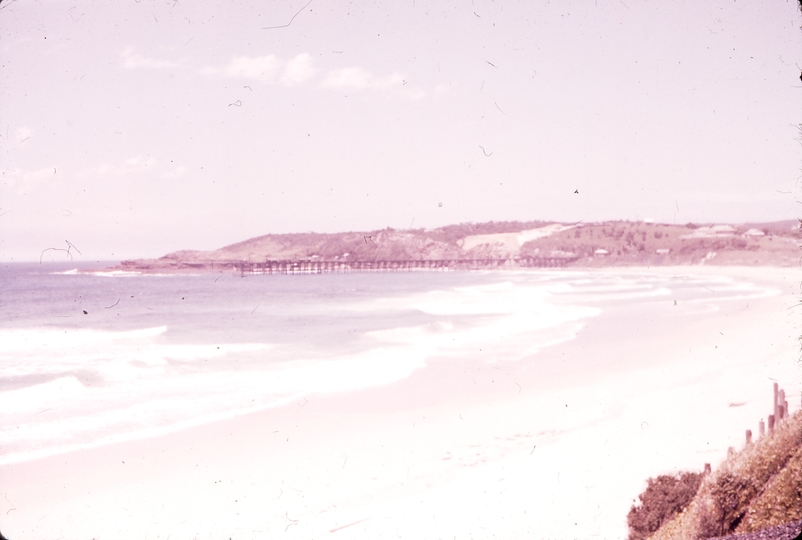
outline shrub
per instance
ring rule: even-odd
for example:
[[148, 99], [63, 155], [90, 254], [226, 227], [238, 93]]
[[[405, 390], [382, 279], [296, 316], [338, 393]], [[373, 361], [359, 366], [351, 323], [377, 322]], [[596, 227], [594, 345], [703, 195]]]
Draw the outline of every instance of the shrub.
[[666, 522], [685, 509], [696, 494], [701, 483], [703, 475], [699, 473], [684, 472], [675, 476], [663, 475], [648, 479], [646, 490], [639, 496], [640, 504], [632, 507], [627, 517], [628, 526], [630, 531], [629, 540], [644, 540], [655, 532]]
[[734, 249], [743, 249], [747, 247], [747, 242], [745, 239], [741, 238], [734, 238], [731, 240], [731, 244]]
[[701, 516], [699, 527], [699, 538], [706, 538], [723, 536], [733, 532], [744, 516], [748, 503], [757, 491], [755, 487], [749, 479], [727, 472], [717, 478], [710, 491], [710, 500]]

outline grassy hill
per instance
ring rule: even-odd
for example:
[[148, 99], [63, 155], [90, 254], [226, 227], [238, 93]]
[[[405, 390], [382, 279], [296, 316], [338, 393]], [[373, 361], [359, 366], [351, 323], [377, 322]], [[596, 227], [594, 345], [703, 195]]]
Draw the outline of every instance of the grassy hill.
[[394, 230], [390, 228], [365, 232], [277, 234], [264, 235], [210, 251], [185, 250], [172, 253], [158, 259], [125, 261], [120, 265], [122, 269], [144, 271], [218, 270], [245, 261], [261, 263], [268, 261], [466, 261], [491, 260], [516, 261], [527, 258], [558, 258], [566, 264], [582, 266], [716, 264], [790, 266], [799, 256], [796, 236], [797, 223], [791, 221], [714, 227], [710, 224], [675, 225], [625, 221], [561, 224], [532, 221], [528, 222], [494, 222], [452, 225], [433, 229]]

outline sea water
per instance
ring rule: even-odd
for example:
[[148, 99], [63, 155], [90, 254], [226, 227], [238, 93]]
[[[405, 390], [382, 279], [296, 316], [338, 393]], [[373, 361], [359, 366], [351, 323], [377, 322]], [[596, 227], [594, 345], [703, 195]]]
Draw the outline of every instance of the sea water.
[[0, 464], [24, 461], [72, 450], [149, 437], [266, 408], [282, 406], [316, 393], [333, 393], [391, 384], [425, 368], [432, 357], [456, 364], [477, 359], [486, 362], [538, 362], [538, 352], [575, 338], [587, 323], [613, 306], [677, 300], [697, 311], [716, 310], [716, 302], [778, 294], [775, 290], [727, 278], [656, 274], [645, 271], [614, 272], [551, 270], [483, 272], [434, 272], [240, 276], [235, 274], [153, 275], [91, 270], [105, 265], [15, 263], [0, 266]]

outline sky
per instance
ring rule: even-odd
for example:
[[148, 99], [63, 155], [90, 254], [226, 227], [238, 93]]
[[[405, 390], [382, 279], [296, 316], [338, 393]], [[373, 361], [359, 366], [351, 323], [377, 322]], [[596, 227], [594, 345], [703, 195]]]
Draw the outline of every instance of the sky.
[[308, 1], [0, 0], [0, 261], [37, 261], [45, 248], [70, 248], [70, 252], [48, 251], [46, 257], [109, 260], [160, 256], [179, 249], [214, 249], [263, 234], [437, 227], [451, 223], [518, 220], [592, 221], [653, 219], [665, 223], [775, 221], [800, 216], [800, 157], [802, 18], [795, 1], [481, 0]]

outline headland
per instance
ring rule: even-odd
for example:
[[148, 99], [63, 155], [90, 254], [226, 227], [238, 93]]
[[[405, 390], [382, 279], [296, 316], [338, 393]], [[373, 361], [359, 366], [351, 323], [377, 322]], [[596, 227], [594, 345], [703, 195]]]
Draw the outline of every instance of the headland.
[[429, 229], [388, 229], [358, 232], [322, 233], [268, 234], [209, 251], [187, 250], [173, 252], [156, 259], [125, 260], [116, 269], [143, 273], [238, 272], [242, 274], [263, 273], [317, 273], [363, 271], [394, 271], [539, 267], [671, 266], [704, 264], [728, 266], [793, 266], [799, 257], [798, 221], [786, 220], [767, 223], [717, 224], [713, 223], [676, 225], [646, 221], [613, 221], [589, 223], [562, 223], [541, 221], [468, 223]]

